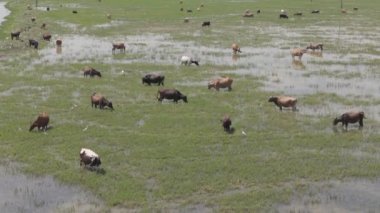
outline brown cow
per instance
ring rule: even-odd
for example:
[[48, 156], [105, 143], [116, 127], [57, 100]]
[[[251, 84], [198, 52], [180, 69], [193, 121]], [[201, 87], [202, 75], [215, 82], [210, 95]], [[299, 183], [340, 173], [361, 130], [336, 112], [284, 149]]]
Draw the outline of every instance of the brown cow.
[[97, 108], [98, 104], [99, 105], [99, 109], [104, 109], [104, 107], [108, 107], [112, 110], [114, 110], [112, 102], [107, 100], [103, 95], [98, 94], [95, 92], [94, 92], [91, 97], [91, 106]]
[[46, 131], [47, 130], [47, 126], [49, 122], [49, 116], [47, 112], [42, 112], [42, 114], [41, 112], [35, 121], [34, 121], [30, 127], [29, 131], [31, 131], [36, 127], [39, 129], [37, 130], [42, 130]]
[[354, 123], [359, 122], [360, 128], [363, 127], [363, 120], [365, 117], [364, 112], [362, 111], [349, 111], [334, 119], [333, 124], [336, 125], [340, 122], [342, 122], [342, 126], [346, 126], [345, 127], [347, 130], [348, 123]]
[[233, 79], [229, 77], [223, 77], [221, 78], [215, 79], [209, 82], [208, 85], [208, 89], [215, 88], [218, 92], [220, 88], [228, 88], [229, 91], [233, 90], [231, 86], [233, 82]]
[[241, 51], [239, 45], [238, 45], [235, 43], [233, 43], [231, 47], [233, 51], [233, 54], [237, 54], [237, 52], [241, 53]]
[[277, 106], [278, 106], [281, 111], [282, 109], [282, 107], [292, 107], [292, 110], [295, 111], [296, 111], [296, 109], [297, 99], [293, 97], [287, 96], [273, 96], [269, 98], [268, 102], [272, 102]]
[[62, 46], [62, 40], [61, 39], [57, 39], [56, 41], [56, 45], [59, 47]]
[[112, 43], [113, 47], [112, 49], [112, 53], [114, 53], [116, 49], [119, 49], [121, 53], [122, 52], [126, 52], [125, 51], [126, 48], [124, 43], [122, 42], [118, 43]]
[[42, 37], [43, 37], [44, 40], [49, 41], [50, 41], [52, 36], [51, 35], [50, 33], [43, 33]]
[[306, 49], [296, 48], [294, 49], [292, 49], [291, 52], [290, 52], [293, 59], [294, 60], [296, 56], [298, 56], [300, 61], [302, 57], [307, 51]]
[[84, 77], [88, 76], [89, 75], [90, 77], [99, 76], [97, 77], [102, 77], [100, 72], [91, 67], [87, 66], [86, 66], [82, 69]]
[[323, 44], [319, 43], [320, 44], [314, 44], [310, 43], [309, 46], [306, 47], [306, 49], [310, 49], [314, 51], [315, 50], [321, 50], [322, 52], [323, 48]]

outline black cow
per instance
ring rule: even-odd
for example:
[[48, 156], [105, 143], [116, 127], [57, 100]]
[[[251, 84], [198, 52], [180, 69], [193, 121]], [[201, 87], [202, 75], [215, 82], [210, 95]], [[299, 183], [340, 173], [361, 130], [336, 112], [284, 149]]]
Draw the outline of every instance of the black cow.
[[284, 14], [280, 14], [279, 16], [280, 20], [281, 18], [286, 19], [288, 19], [288, 15]]
[[146, 74], [142, 79], [142, 83], [145, 84], [145, 83], [149, 85], [149, 86], [153, 83], [157, 83], [158, 87], [160, 85], [164, 85], [164, 82], [165, 76], [158, 74]]
[[21, 31], [16, 31], [18, 32], [11, 32], [11, 37], [12, 41], [14, 37], [15, 39], [18, 40], [19, 40], [19, 38]]
[[317, 14], [321, 12], [318, 10], [314, 10], [310, 13]]
[[205, 21], [202, 23], [202, 27], [206, 26], [210, 26], [211, 22], [210, 24], [210, 21]]
[[38, 48], [39, 43], [35, 40], [31, 39], [29, 39], [29, 44], [30, 48], [32, 46], [34, 46], [35, 49], [39, 49]]
[[177, 100], [181, 100], [182, 99], [185, 103], [189, 102], [187, 100], [187, 96], [183, 95], [182, 93], [175, 89], [159, 89], [157, 93], [157, 97], [158, 101], [162, 102], [163, 99], [174, 99], [172, 100], [176, 103], [179, 101]]

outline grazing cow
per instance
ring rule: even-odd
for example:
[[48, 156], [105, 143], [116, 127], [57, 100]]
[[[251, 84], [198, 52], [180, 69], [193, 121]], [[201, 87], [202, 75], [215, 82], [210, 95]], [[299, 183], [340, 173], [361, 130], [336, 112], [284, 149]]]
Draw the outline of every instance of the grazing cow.
[[362, 111], [349, 111], [351, 112], [347, 112], [338, 117], [334, 119], [333, 124], [336, 125], [340, 122], [342, 122], [342, 126], [345, 126], [346, 130], [347, 129], [348, 123], [354, 123], [359, 122], [360, 128], [363, 127], [363, 120], [365, 117], [364, 112]]
[[260, 14], [261, 12], [260, 8], [258, 11], [257, 9], [257, 14]]
[[32, 131], [36, 126], [38, 130], [42, 130], [46, 131], [47, 130], [47, 126], [49, 122], [49, 117], [48, 113], [44, 112], [42, 112], [42, 114], [41, 112], [35, 121], [34, 121], [30, 127], [29, 131]]
[[220, 88], [228, 88], [229, 91], [233, 90], [231, 86], [233, 82], [233, 79], [229, 77], [223, 77], [221, 78], [215, 79], [209, 82], [208, 85], [208, 89], [215, 88], [218, 92]]
[[298, 56], [300, 61], [302, 57], [307, 51], [306, 49], [296, 48], [294, 49], [292, 49], [291, 52], [290, 52], [293, 59], [294, 60], [296, 56]]
[[42, 36], [44, 40], [49, 41], [50, 41], [52, 36], [51, 35], [50, 33], [44, 33]]
[[104, 109], [104, 107], [107, 107], [111, 109], [112, 110], [114, 110], [112, 102], [107, 100], [103, 95], [98, 94], [95, 92], [94, 92], [91, 97], [91, 106], [97, 108], [98, 104], [99, 105], [99, 109]]
[[119, 49], [121, 53], [122, 52], [126, 52], [125, 51], [126, 48], [124, 43], [122, 42], [118, 43], [112, 43], [113, 47], [112, 49], [112, 53], [114, 53], [116, 49]]
[[182, 99], [185, 103], [189, 102], [187, 100], [187, 96], [184, 95], [179, 91], [175, 89], [159, 89], [157, 93], [157, 97], [158, 101], [162, 102], [163, 99], [174, 99], [172, 100], [176, 103], [178, 103], [179, 102], [177, 101]]
[[222, 124], [222, 125], [224, 129], [224, 131], [229, 132], [231, 132], [231, 127], [230, 127], [232, 123], [232, 122], [229, 116], [226, 116], [221, 120]]
[[311, 10], [313, 11], [311, 13], [315, 14], [319, 14], [320, 12], [320, 10]]
[[31, 20], [33, 22], [37, 21], [36, 20], [36, 17], [32, 17]]
[[56, 45], [59, 47], [62, 46], [62, 40], [61, 39], [57, 39], [56, 41]]
[[145, 83], [149, 85], [149, 86], [153, 83], [157, 83], [158, 87], [160, 85], [164, 85], [164, 82], [165, 76], [158, 74], [149, 74], [145, 75], [142, 79], [142, 83], [145, 84]]
[[16, 31], [18, 32], [11, 32], [11, 38], [13, 41], [14, 37], [16, 40], [19, 40], [19, 38], [21, 31]]
[[279, 17], [281, 19], [288, 19], [288, 15], [286, 14], [280, 14]]
[[32, 45], [35, 49], [39, 49], [38, 48], [39, 43], [35, 40], [31, 39], [29, 39], [29, 46], [31, 47]]
[[322, 52], [323, 48], [323, 44], [314, 44], [310, 43], [309, 46], [306, 47], [306, 49], [310, 49], [314, 51], [315, 50], [321, 50]]
[[101, 165], [101, 161], [99, 155], [93, 151], [89, 149], [85, 148], [82, 148], [80, 152], [80, 165], [81, 167], [83, 163], [85, 167], [87, 166], [94, 167], [99, 167], [97, 166]]
[[298, 13], [294, 13], [294, 16], [302, 16], [304, 14], [301, 12], [296, 12]]
[[82, 69], [84, 77], [91, 76], [89, 77], [99, 76], [97, 77], [102, 77], [100, 72], [91, 67], [87, 66], [86, 66]]
[[202, 23], [202, 27], [206, 26], [210, 26], [211, 22], [210, 24], [210, 21], [205, 21]]
[[73, 10], [72, 12], [73, 14], [77, 14], [79, 12], [77, 10]]
[[235, 43], [233, 43], [231, 47], [233, 51], [233, 54], [237, 54], [237, 52], [241, 53], [241, 51], [239, 45]]
[[355, 11], [358, 11], [360, 9], [356, 7], [352, 9]]
[[191, 57], [187, 56], [182, 56], [181, 59], [181, 66], [182, 64], [190, 66], [193, 62], [196, 66], [199, 66], [199, 62], [197, 60], [193, 60]]
[[41, 29], [46, 29], [46, 23], [44, 23], [41, 25]]
[[188, 13], [192, 13], [193, 11], [190, 9], [187, 10]]
[[293, 97], [285, 96], [273, 96], [269, 98], [268, 102], [272, 102], [277, 106], [278, 106], [281, 111], [282, 109], [282, 107], [292, 107], [292, 110], [295, 111], [296, 111], [296, 109], [297, 99]]

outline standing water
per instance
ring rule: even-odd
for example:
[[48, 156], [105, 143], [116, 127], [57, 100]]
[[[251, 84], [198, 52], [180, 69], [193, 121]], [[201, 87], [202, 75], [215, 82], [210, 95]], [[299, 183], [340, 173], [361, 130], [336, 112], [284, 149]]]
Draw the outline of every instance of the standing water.
[[0, 25], [5, 21], [5, 17], [9, 15], [10, 13], [10, 12], [5, 6], [6, 2], [0, 2]]

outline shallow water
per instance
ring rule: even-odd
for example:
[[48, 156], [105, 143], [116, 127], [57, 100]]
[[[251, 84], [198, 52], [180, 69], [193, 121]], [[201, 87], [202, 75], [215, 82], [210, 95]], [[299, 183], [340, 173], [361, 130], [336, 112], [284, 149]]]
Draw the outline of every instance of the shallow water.
[[318, 183], [312, 184], [304, 194], [295, 196], [289, 205], [281, 205], [277, 207], [277, 212], [332, 212], [336, 213], [359, 212], [377, 212], [380, 208], [380, 191], [378, 190], [380, 186], [380, 181], [354, 180], [349, 181], [331, 181], [323, 183]]
[[67, 185], [59, 183], [50, 176], [46, 176], [40, 177], [25, 175], [19, 172], [16, 164], [8, 162], [0, 165], [0, 208], [2, 212], [101, 212], [103, 204], [96, 198], [89, 193], [82, 190], [77, 187]]
[[3, 21], [4, 23], [6, 16], [7, 16], [11, 13], [10, 12], [6, 7], [5, 9], [6, 2], [0, 2], [0, 27]]

